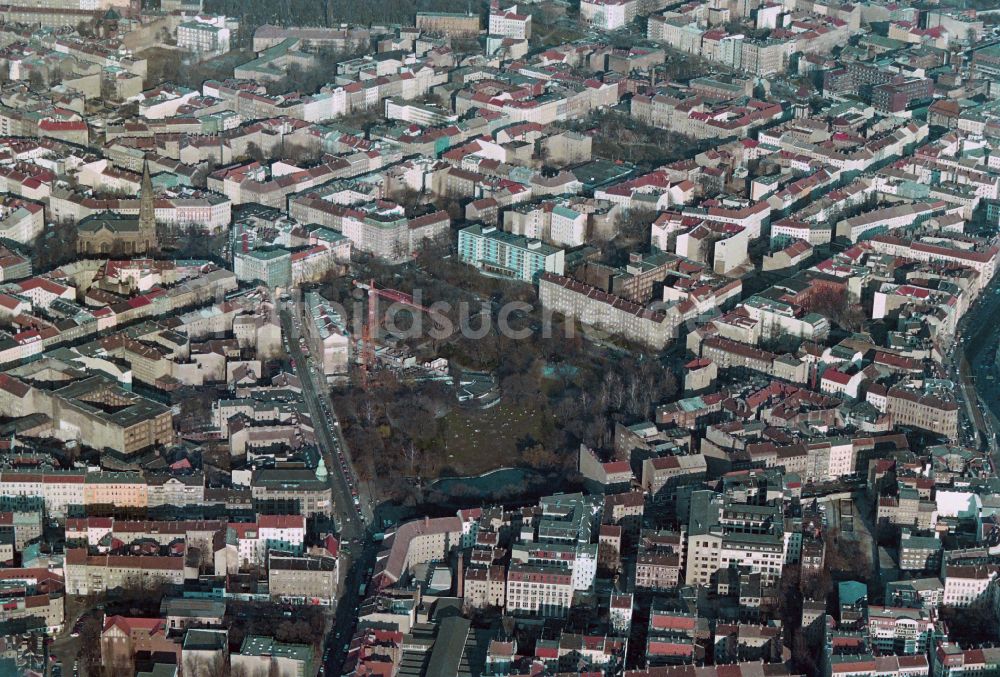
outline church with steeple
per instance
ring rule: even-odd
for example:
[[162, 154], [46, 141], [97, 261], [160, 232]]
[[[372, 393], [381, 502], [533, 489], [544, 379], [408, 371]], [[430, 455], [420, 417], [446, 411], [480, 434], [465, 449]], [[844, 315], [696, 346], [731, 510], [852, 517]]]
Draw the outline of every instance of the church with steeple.
[[108, 211], [87, 217], [80, 221], [77, 227], [77, 252], [84, 255], [102, 255], [127, 256], [152, 253], [158, 249], [156, 234], [155, 209], [155, 195], [149, 170], [148, 161], [144, 161], [139, 200], [139, 211], [138, 218]]

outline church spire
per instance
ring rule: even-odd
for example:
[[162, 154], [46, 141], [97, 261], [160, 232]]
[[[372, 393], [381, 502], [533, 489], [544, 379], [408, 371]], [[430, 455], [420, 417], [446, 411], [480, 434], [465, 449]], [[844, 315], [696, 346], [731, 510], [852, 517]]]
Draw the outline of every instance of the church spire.
[[140, 195], [139, 227], [145, 238], [147, 249], [151, 248], [155, 240], [155, 214], [154, 193], [147, 159], [143, 162], [143, 172]]

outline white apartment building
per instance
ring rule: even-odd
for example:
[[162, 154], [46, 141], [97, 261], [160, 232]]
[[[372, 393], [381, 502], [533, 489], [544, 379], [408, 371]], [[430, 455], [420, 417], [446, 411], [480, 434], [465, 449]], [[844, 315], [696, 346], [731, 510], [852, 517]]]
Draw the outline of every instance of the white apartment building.
[[87, 549], [67, 549], [65, 564], [65, 577], [66, 593], [73, 595], [83, 595], [100, 594], [112, 589], [125, 587], [139, 581], [153, 585], [160, 582], [181, 585], [185, 579], [184, 564], [184, 557], [174, 556], [87, 555]]
[[458, 120], [458, 116], [440, 107], [410, 102], [398, 97], [390, 97], [385, 100], [385, 118], [392, 120], [399, 120], [424, 126], [433, 126], [453, 123]]
[[572, 604], [573, 594], [573, 581], [571, 572], [558, 567], [513, 563], [508, 570], [505, 609], [508, 613], [523, 613], [551, 617], [561, 617], [565, 615]]
[[305, 518], [301, 515], [260, 515], [256, 523], [231, 523], [228, 528], [234, 533], [240, 566], [265, 566], [269, 550], [275, 550], [297, 554], [303, 552], [305, 536]]
[[84, 505], [84, 495], [85, 477], [83, 473], [72, 472], [43, 474], [13, 471], [4, 471], [0, 477], [0, 497], [4, 498], [29, 500], [40, 496], [50, 517], [65, 518], [70, 507]]
[[687, 53], [695, 54], [700, 52], [705, 29], [701, 28], [690, 16], [667, 12], [665, 16], [651, 16], [647, 24], [647, 37], [651, 40], [662, 42], [674, 48]]
[[[225, 17], [214, 17], [212, 22], [197, 20], [187, 21], [180, 24], [177, 29], [177, 43], [178, 47], [200, 54], [213, 53], [224, 53], [230, 51], [230, 30], [225, 27]], [[219, 26], [218, 18], [222, 20]]]
[[967, 607], [984, 597], [992, 581], [996, 578], [998, 571], [997, 566], [975, 565], [949, 565], [945, 567], [944, 588], [942, 603], [947, 606], [962, 607]]
[[834, 440], [830, 441], [829, 455], [829, 466], [826, 478], [832, 480], [853, 473], [855, 469], [855, 462], [856, 456], [853, 441], [849, 439], [843, 440]]
[[869, 241], [875, 252], [909, 258], [919, 261], [948, 261], [969, 267], [979, 272], [983, 280], [980, 287], [984, 286], [995, 275], [997, 258], [1000, 248], [995, 245], [983, 250], [970, 250], [951, 245], [949, 241], [939, 237], [932, 242], [909, 240], [887, 236], [878, 236]]
[[384, 580], [391, 584], [400, 580], [410, 567], [418, 564], [444, 560], [452, 548], [459, 546], [462, 540], [462, 522], [457, 516], [444, 518], [416, 520], [402, 524], [394, 533], [386, 537], [388, 552], [380, 556], [383, 562], [382, 569], [376, 573], [376, 577]]
[[582, 544], [574, 545], [543, 543], [515, 544], [512, 549], [512, 561], [524, 564], [562, 569], [572, 575], [573, 589], [578, 590], [589, 590], [593, 584], [597, 569], [597, 544]]
[[764, 584], [773, 583], [779, 579], [786, 557], [786, 543], [783, 520], [771, 521], [767, 506], [752, 506], [725, 502], [722, 496], [710, 491], [695, 491], [691, 498], [685, 582], [690, 585], [710, 585], [717, 571], [733, 566], [745, 567], [754, 573], [759, 573]]
[[232, 202], [226, 196], [209, 193], [203, 196], [166, 198], [160, 200], [154, 211], [155, 218], [158, 223], [181, 226], [198, 225], [215, 232], [228, 226], [232, 217]]
[[23, 244], [30, 244], [43, 232], [45, 223], [43, 206], [39, 204], [26, 202], [22, 203], [12, 202], [8, 207], [0, 203], [0, 236]]
[[710, 585], [716, 572], [732, 565], [749, 568], [751, 572], [761, 574], [763, 582], [772, 583], [780, 577], [785, 558], [785, 541], [783, 533], [775, 534], [728, 534], [714, 533], [692, 537], [689, 541], [690, 552], [687, 564], [685, 582], [691, 585]]
[[945, 204], [941, 202], [929, 202], [900, 205], [876, 210], [843, 220], [837, 223], [836, 231], [838, 236], [849, 238], [851, 242], [856, 242], [873, 233], [881, 233], [902, 228], [911, 227], [917, 225], [922, 221], [943, 210]]
[[616, 30], [624, 27], [637, 17], [638, 0], [582, 0], [580, 4], [580, 19], [605, 30]]
[[350, 338], [343, 318], [325, 299], [315, 292], [308, 292], [305, 296], [305, 305], [306, 331], [315, 353], [320, 356], [324, 375], [330, 376], [347, 373], [350, 356]]
[[783, 240], [803, 240], [812, 245], [817, 245], [829, 243], [832, 237], [833, 229], [829, 224], [800, 221], [789, 219], [784, 219], [771, 224], [770, 241]]
[[532, 18], [530, 14], [520, 14], [517, 4], [503, 10], [491, 9], [488, 26], [490, 35], [507, 37], [517, 39], [529, 39], [531, 34]]
[[830, 329], [829, 320], [816, 313], [797, 314], [795, 307], [786, 303], [754, 294], [740, 305], [751, 318], [761, 323], [761, 335], [765, 340], [784, 335], [795, 336], [807, 340], [819, 341], [825, 339]]
[[556, 246], [576, 247], [585, 243], [587, 234], [587, 213], [577, 212], [565, 206], [558, 205], [552, 208], [550, 226], [550, 239]]

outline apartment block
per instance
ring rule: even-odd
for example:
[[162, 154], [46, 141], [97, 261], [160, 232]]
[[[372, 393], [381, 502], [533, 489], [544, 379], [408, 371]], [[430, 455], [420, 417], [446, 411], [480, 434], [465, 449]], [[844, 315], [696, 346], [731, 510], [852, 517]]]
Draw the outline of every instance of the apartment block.
[[429, 33], [437, 33], [452, 37], [462, 37], [475, 36], [480, 32], [481, 24], [479, 14], [450, 12], [417, 12], [415, 23], [416, 27], [422, 31]]
[[295, 556], [272, 552], [267, 562], [268, 580], [268, 589], [271, 597], [281, 600], [294, 600], [309, 604], [331, 604], [336, 598], [339, 575], [338, 559], [334, 557], [311, 555]]
[[562, 275], [564, 271], [565, 253], [563, 249], [548, 245], [538, 240], [510, 234], [493, 227], [475, 224], [459, 231], [458, 244], [459, 259], [463, 262], [474, 266], [484, 272], [525, 282], [536, 282], [543, 273]]
[[505, 607], [506, 613], [558, 617], [566, 616], [573, 601], [573, 577], [571, 572], [559, 567], [514, 563], [508, 569]]

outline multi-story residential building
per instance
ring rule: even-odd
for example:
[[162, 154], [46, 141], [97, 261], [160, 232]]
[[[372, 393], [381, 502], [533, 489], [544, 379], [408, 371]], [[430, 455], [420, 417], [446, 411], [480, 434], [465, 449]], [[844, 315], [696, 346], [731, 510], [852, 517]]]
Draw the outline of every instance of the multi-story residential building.
[[573, 574], [562, 567], [513, 563], [508, 569], [505, 605], [505, 611], [510, 614], [524, 614], [542, 616], [564, 617], [573, 603]]
[[639, 0], [582, 0], [580, 7], [580, 19], [604, 30], [617, 30], [623, 28], [634, 20], [638, 14]]
[[948, 385], [943, 384], [939, 387], [929, 384], [923, 388], [899, 386], [890, 388], [887, 394], [887, 410], [896, 426], [909, 426], [941, 435], [951, 440], [958, 440], [958, 421], [959, 407]]
[[70, 510], [84, 507], [84, 488], [87, 473], [78, 471], [47, 471], [5, 470], [0, 475], [0, 498], [7, 500], [14, 510], [33, 509], [43, 505], [49, 515], [56, 518], [64, 518]]
[[272, 25], [263, 25], [256, 29], [253, 36], [253, 52], [261, 52], [290, 38], [299, 41], [299, 46], [306, 50], [312, 50], [330, 48], [334, 50], [345, 51], [368, 45], [372, 33], [367, 28], [355, 27], [345, 28], [297, 27], [283, 27]]
[[0, 237], [24, 244], [32, 244], [44, 228], [44, 210], [41, 204], [11, 196], [0, 199]]
[[259, 514], [256, 521], [258, 539], [267, 550], [277, 550], [287, 553], [297, 554], [301, 552], [304, 546], [306, 531], [306, 518], [302, 515], [295, 515]]
[[879, 607], [869, 607], [867, 612], [869, 637], [872, 646], [879, 651], [885, 653], [913, 655], [925, 653], [935, 636], [935, 625], [925, 610], [910, 608]]
[[882, 208], [843, 220], [837, 223], [836, 232], [838, 236], [849, 238], [853, 242], [873, 237], [897, 229], [915, 226], [933, 216], [942, 213], [947, 206], [943, 201], [929, 201]]
[[341, 234], [349, 240], [355, 248], [391, 262], [398, 263], [411, 259], [427, 242], [443, 239], [450, 231], [450, 217], [443, 209], [409, 219], [401, 206], [382, 201], [355, 207], [346, 207], [333, 201], [318, 197], [311, 192], [292, 200], [289, 210], [292, 217], [306, 223], [318, 223]]
[[203, 473], [199, 472], [190, 475], [174, 476], [163, 474], [150, 474], [146, 476], [147, 492], [147, 503], [150, 508], [169, 506], [187, 506], [204, 504], [205, 484]]
[[106, 616], [100, 638], [101, 659], [104, 665], [113, 666], [131, 664], [136, 654], [140, 652], [160, 652], [174, 655], [180, 664], [181, 644], [168, 636], [168, 628], [165, 621], [159, 618], [141, 618], [121, 616]]
[[737, 44], [741, 46], [740, 62], [743, 70], [758, 76], [772, 75], [783, 71], [786, 65], [792, 43], [779, 40], [758, 41], [744, 40]]
[[[0, 382], [0, 389], [9, 394], [20, 393], [18, 398], [7, 398], [0, 392], [0, 412], [9, 416], [21, 416], [24, 406], [30, 406], [34, 412], [44, 413], [57, 422], [62, 430], [71, 432], [81, 443], [96, 449], [112, 449], [122, 454], [131, 455], [155, 445], [172, 443], [174, 436], [171, 411], [166, 407], [135, 393], [127, 391], [102, 373], [67, 383], [53, 390], [32, 387], [17, 379], [9, 376]], [[51, 365], [40, 360], [27, 365], [25, 376]]]
[[942, 546], [941, 542], [937, 537], [917, 536], [911, 534], [910, 530], [903, 528], [901, 534], [900, 540], [899, 559], [900, 569], [906, 571], [920, 571], [935, 572], [940, 571]]
[[460, 546], [463, 530], [463, 523], [457, 516], [444, 518], [417, 520], [405, 523], [399, 526], [396, 531], [386, 538], [387, 552], [373, 578], [391, 584], [400, 580], [412, 566], [423, 563], [445, 560], [452, 549]]
[[704, 647], [695, 641], [707, 628], [706, 619], [700, 618], [694, 613], [671, 610], [654, 606], [651, 610], [647, 635], [646, 653], [649, 663], [655, 666], [693, 664], [704, 661]]
[[[6, 247], [0, 246], [0, 282], [7, 282], [31, 276], [32, 270], [30, 259], [16, 253], [12, 250]], [[0, 307], [0, 314], [18, 314], [19, 309], [17, 307], [11, 308], [7, 302]], [[3, 230], [3, 223], [0, 221], [0, 230]], [[26, 307], [22, 310], [27, 310], [30, 308]]]
[[683, 579], [684, 572], [683, 565], [684, 549], [686, 534], [682, 531], [678, 533], [660, 532], [643, 532], [640, 542], [640, 551], [636, 559], [635, 572], [635, 584], [637, 589], [665, 590], [675, 588]]
[[680, 51], [691, 54], [700, 53], [704, 34], [707, 30], [686, 16], [671, 16], [669, 12], [662, 15], [655, 15], [650, 17], [647, 24], [647, 36], [650, 40], [664, 43]]
[[752, 99], [739, 106], [735, 103], [710, 104], [701, 96], [680, 98], [667, 94], [654, 94], [653, 96], [641, 95], [633, 97], [630, 110], [633, 116], [653, 126], [674, 130], [701, 139], [740, 137], [746, 136], [750, 130], [777, 120], [784, 114], [780, 105]]
[[542, 498], [539, 503], [539, 513], [535, 522], [522, 528], [522, 538], [512, 548], [512, 560], [533, 565], [554, 566], [569, 572], [573, 588], [577, 590], [588, 590], [592, 588], [597, 571], [599, 544], [592, 542], [593, 526], [600, 508], [600, 498], [575, 494], [559, 494]]
[[760, 574], [763, 583], [772, 583], [780, 577], [785, 558], [785, 539], [783, 521], [780, 517], [780, 507], [736, 504], [711, 491], [694, 491], [691, 496], [685, 582], [690, 585], [709, 585], [720, 570], [732, 566], [745, 567], [752, 573]]
[[239, 652], [230, 655], [230, 664], [233, 672], [241, 671], [247, 674], [275, 674], [281, 677], [304, 677], [315, 674], [318, 669], [316, 656], [312, 646], [305, 644], [293, 644], [280, 642], [270, 637], [247, 635], [242, 644]]
[[999, 568], [994, 565], [945, 565], [943, 574], [944, 588], [942, 603], [946, 606], [961, 607], [967, 607], [983, 602], [991, 584], [997, 576]]
[[488, 30], [490, 35], [507, 37], [517, 39], [527, 39], [531, 37], [531, 25], [532, 15], [521, 13], [516, 4], [505, 9], [500, 9], [498, 3], [491, 7]]
[[111, 505], [124, 508], [146, 508], [149, 504], [149, 486], [139, 473], [129, 472], [104, 472], [96, 474], [92, 477], [88, 474], [83, 486], [83, 505]]
[[620, 297], [562, 275], [545, 273], [539, 279], [539, 298], [544, 307], [585, 324], [656, 349], [662, 349], [674, 339], [681, 320], [673, 309], [666, 311], [649, 309]]
[[569, 571], [572, 575], [573, 582], [575, 589], [586, 590], [592, 585], [596, 571], [596, 563], [598, 548], [589, 543], [582, 546], [575, 544], [549, 543], [534, 544], [528, 543], [520, 543], [512, 546], [511, 561], [522, 563], [555, 567]]
[[345, 320], [335, 308], [324, 298], [315, 292], [306, 292], [305, 297], [305, 329], [315, 355], [320, 358], [323, 373], [328, 376], [347, 373], [350, 356], [350, 346], [351, 340], [347, 330]]
[[889, 524], [921, 530], [929, 530], [934, 528], [937, 522], [937, 511], [935, 502], [921, 499], [917, 490], [910, 487], [900, 486], [896, 496], [879, 496], [876, 514], [879, 523]]
[[218, 17], [222, 22], [214, 21], [210, 22], [194, 20], [180, 23], [177, 29], [177, 44], [179, 48], [189, 50], [198, 54], [211, 53], [224, 53], [230, 50], [230, 31], [225, 25], [225, 17]]
[[772, 374], [778, 356], [774, 354], [739, 341], [735, 341], [717, 337], [709, 337], [701, 342], [700, 350], [701, 358], [709, 360], [716, 364], [718, 368], [723, 369], [734, 367], [748, 369], [767, 374]]
[[228, 530], [235, 542], [239, 566], [251, 566], [264, 567], [272, 550], [288, 555], [300, 554], [304, 551], [305, 521], [301, 515], [261, 515], [256, 522], [233, 522], [228, 525]]
[[938, 577], [911, 579], [886, 583], [885, 601], [893, 606], [898, 607], [914, 607], [932, 610], [937, 609], [942, 602], [944, 589], [944, 585]]
[[581, 245], [585, 242], [588, 222], [586, 213], [574, 210], [569, 207], [557, 204], [552, 210], [550, 224], [550, 240], [557, 245], [572, 247]]
[[506, 601], [506, 569], [501, 565], [486, 565], [474, 566], [470, 565], [464, 572], [463, 588], [464, 594], [464, 603], [472, 609], [501, 609], [505, 607]]
[[503, 223], [505, 230], [515, 235], [536, 239], [540, 239], [556, 246], [572, 247], [584, 244], [587, 238], [590, 215], [600, 210], [594, 205], [566, 200], [554, 201], [556, 202], [526, 203], [516, 205], [503, 213]]
[[182, 584], [185, 578], [184, 556], [106, 555], [89, 555], [86, 548], [74, 548], [67, 550], [65, 567], [66, 577], [66, 589], [68, 594], [84, 596], [103, 593], [117, 588], [137, 587], [142, 588], [164, 583], [178, 585]]
[[675, 588], [679, 585], [683, 571], [680, 554], [661, 554], [653, 552], [638, 555], [636, 561], [636, 588], [659, 590], [667, 590]]
[[930, 652], [935, 677], [970, 677], [974, 675], [985, 675], [993, 673], [1000, 669], [1000, 647], [987, 647], [962, 649], [959, 645], [944, 641], [940, 641]]
[[186, 548], [201, 550], [206, 559], [210, 559], [215, 545], [215, 538], [226, 531], [226, 522], [222, 520], [190, 521], [143, 521], [119, 520], [112, 518], [92, 517], [90, 518], [67, 518], [65, 530], [67, 542], [75, 546], [98, 548], [103, 540], [105, 543], [115, 540], [127, 545], [141, 542], [154, 543], [160, 547], [167, 547], [178, 542], [183, 542]]
[[799, 557], [802, 572], [819, 572], [823, 571], [825, 564], [825, 542], [821, 537], [805, 538], [801, 545]]
[[907, 110], [917, 103], [928, 101], [932, 98], [933, 93], [934, 81], [928, 78], [907, 78], [899, 77], [890, 82], [875, 86], [872, 91], [872, 104], [879, 111], [888, 114], [900, 113]]
[[975, 70], [988, 76], [1000, 76], [1000, 47], [994, 44], [973, 51], [972, 64]]
[[845, 653], [830, 655], [828, 663], [830, 673], [841, 677], [928, 677], [932, 674], [926, 656], [920, 655], [873, 655], [869, 653]]
[[771, 224], [771, 242], [783, 244], [787, 242], [800, 240], [812, 245], [826, 244], [831, 241], [833, 228], [827, 223], [808, 222], [789, 219], [783, 219]]
[[311, 604], [330, 604], [335, 601], [339, 574], [337, 557], [308, 555], [294, 556], [272, 552], [267, 562], [269, 593], [273, 598]]
[[707, 478], [707, 464], [703, 454], [688, 454], [686, 455], [669, 455], [645, 459], [642, 464], [642, 486], [654, 503], [673, 505], [678, 487], [683, 485], [700, 483]]
[[281, 468], [260, 468], [254, 472], [251, 485], [251, 495], [254, 501], [259, 501], [264, 505], [283, 508], [279, 514], [291, 514], [314, 515], [318, 514], [331, 515], [333, 511], [332, 490], [328, 481], [325, 468], [321, 460], [317, 470]]
[[905, 257], [924, 262], [935, 261], [946, 261], [965, 266], [977, 271], [984, 282], [992, 279], [995, 275], [997, 260], [1000, 248], [992, 244], [985, 247], [969, 248], [939, 237], [930, 241], [910, 240], [885, 235], [872, 238], [870, 244], [876, 252]]
[[799, 337], [805, 340], [819, 341], [825, 339], [830, 329], [829, 321], [818, 313], [804, 312], [801, 306], [785, 301], [789, 297], [778, 290], [774, 290], [776, 294], [768, 290], [764, 293], [751, 296], [739, 306], [753, 319], [761, 322], [761, 338], [771, 339], [786, 335]]
[[615, 525], [621, 528], [628, 537], [637, 537], [640, 531], [642, 520], [645, 511], [646, 495], [640, 491], [629, 491], [625, 492], [609, 494], [604, 498], [603, 519], [605, 524]]
[[458, 246], [459, 260], [491, 274], [526, 282], [536, 282], [543, 273], [562, 275], [564, 271], [565, 254], [564, 250], [544, 243], [540, 241], [507, 233], [492, 226], [484, 226], [475, 224], [459, 231]]
[[291, 252], [276, 247], [275, 249], [254, 249], [244, 252], [237, 252], [234, 257], [234, 270], [238, 280], [246, 282], [261, 282], [271, 289], [280, 288], [287, 289], [291, 284]]
[[417, 12], [415, 22], [416, 27], [422, 31], [430, 33], [437, 33], [453, 37], [465, 37], [477, 35], [480, 31], [480, 18], [478, 14], [470, 13], [444, 12]]
[[65, 598], [63, 577], [45, 568], [7, 568], [0, 570], [0, 579], [5, 591], [5, 603], [0, 611], [0, 621], [17, 623], [27, 621], [35, 624], [40, 620], [48, 632], [55, 633], [62, 631], [65, 618], [64, 608]]
[[448, 125], [457, 121], [457, 116], [445, 109], [435, 106], [408, 101], [394, 97], [385, 99], [385, 117], [390, 120], [399, 120], [424, 126]]
[[[42, 511], [8, 511], [0, 513], [0, 533], [10, 536], [9, 545], [11, 551], [22, 552], [27, 544], [38, 539], [42, 536]], [[13, 552], [11, 552], [11, 557], [4, 560], [13, 560]]]

